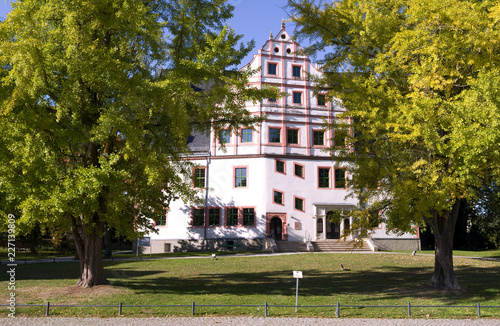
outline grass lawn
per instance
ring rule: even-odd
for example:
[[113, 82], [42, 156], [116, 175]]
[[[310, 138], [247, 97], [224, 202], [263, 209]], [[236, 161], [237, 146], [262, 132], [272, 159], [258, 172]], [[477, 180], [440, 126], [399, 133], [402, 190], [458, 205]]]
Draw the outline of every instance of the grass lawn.
[[[150, 254], [146, 252], [138, 256], [130, 250], [113, 250], [112, 259], [138, 259], [145, 258], [176, 257], [211, 256], [212, 252], [178, 252], [154, 254]], [[76, 252], [64, 252], [60, 253], [55, 250], [45, 249], [41, 249], [35, 254], [28, 251], [16, 251], [15, 255], [15, 259], [20, 262], [44, 259], [49, 259], [61, 257], [74, 257]], [[8, 261], [8, 249], [5, 247], [0, 247], [0, 260]], [[225, 251], [221, 251], [217, 252], [217, 255], [232, 255], [236, 252], [229, 250]], [[269, 252], [249, 251], [237, 251], [237, 253], [242, 254], [268, 253]], [[104, 257], [104, 250], [103, 255]]]
[[[493, 249], [489, 250], [476, 251], [454, 250], [452, 254], [456, 257], [472, 257], [493, 258], [500, 258], [500, 249]], [[435, 254], [434, 250], [420, 250], [422, 251], [417, 251], [418, 254], [428, 254], [433, 255]], [[405, 253], [410, 253], [413, 251], [396, 251], [394, 252]]]
[[[294, 305], [296, 280], [292, 276], [292, 271], [300, 269], [305, 277], [299, 281], [299, 305], [335, 305], [338, 301], [342, 305], [406, 305], [409, 301], [413, 305], [454, 305], [475, 306], [478, 302], [483, 306], [500, 306], [500, 262], [465, 258], [455, 258], [455, 269], [464, 291], [450, 292], [431, 289], [426, 286], [432, 274], [434, 262], [433, 256], [404, 254], [344, 254], [310, 253], [311, 254], [248, 257], [220, 257], [216, 260], [205, 258], [173, 259], [159, 259], [136, 261], [105, 261], [105, 271], [111, 285], [84, 289], [74, 287], [79, 271], [79, 262], [34, 264], [21, 264], [16, 267], [16, 303], [21, 304], [77, 304], [116, 305], [112, 308], [51, 307], [51, 316], [117, 316], [119, 301], [126, 305], [155, 305], [225, 304]], [[477, 318], [476, 308], [415, 308], [411, 309], [413, 318]], [[407, 308], [345, 308], [341, 309], [341, 317], [378, 317], [407, 318]], [[191, 307], [147, 307], [137, 308], [123, 307], [123, 316], [163, 316], [168, 315], [191, 316]], [[247, 315], [264, 316], [263, 307], [196, 307], [196, 315]], [[297, 315], [294, 308], [270, 307], [269, 316], [312, 316], [335, 317], [335, 308], [299, 308]], [[44, 307], [17, 307], [16, 315], [44, 316]], [[483, 318], [500, 318], [500, 308], [483, 308], [481, 312]], [[8, 298], [5, 265], [1, 265], [1, 277], [6, 291], [0, 291], [0, 299], [4, 304]]]

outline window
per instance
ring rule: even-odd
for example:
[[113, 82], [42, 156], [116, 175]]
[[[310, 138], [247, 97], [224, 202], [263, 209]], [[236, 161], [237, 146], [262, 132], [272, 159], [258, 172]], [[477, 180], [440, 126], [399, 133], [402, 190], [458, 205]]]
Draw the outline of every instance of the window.
[[195, 168], [194, 171], [194, 188], [205, 188], [205, 182], [206, 168], [204, 167], [200, 167], [202, 168]]
[[285, 170], [285, 162], [280, 160], [276, 160], [275, 167], [276, 172], [282, 173], [286, 173]]
[[157, 226], [166, 226], [166, 222], [167, 220], [166, 216], [166, 212], [162, 212], [158, 214], [155, 220], [156, 227]]
[[298, 134], [299, 130], [297, 129], [288, 129], [287, 132], [287, 140], [288, 144], [298, 144]]
[[272, 143], [281, 143], [281, 129], [277, 128], [270, 128], [269, 131], [269, 142]]
[[350, 228], [350, 221], [347, 217], [345, 220], [344, 218], [344, 230], [349, 230]]
[[313, 145], [322, 146], [324, 145], [324, 131], [313, 131]]
[[345, 147], [346, 145], [346, 144], [345, 140], [347, 136], [347, 132], [345, 130], [339, 129], [340, 130], [336, 130], [334, 136], [334, 146], [337, 147]]
[[235, 168], [235, 187], [246, 187], [247, 185], [247, 168]]
[[226, 208], [226, 225], [229, 226], [238, 226], [238, 219], [239, 215], [238, 208]]
[[192, 213], [192, 226], [195, 227], [200, 226], [204, 226], [204, 209], [202, 208], [193, 208]]
[[284, 205], [284, 196], [283, 192], [278, 191], [274, 190], [273, 193], [273, 202], [277, 204]]
[[208, 210], [209, 220], [209, 226], [220, 226], [220, 208], [211, 208]]
[[272, 103], [273, 103], [277, 102], [276, 98], [269, 98], [268, 101]]
[[301, 104], [302, 102], [302, 93], [300, 92], [293, 92], [293, 103], [296, 104]]
[[277, 64], [275, 63], [268, 63], [268, 74], [271, 75], [277, 75]]
[[323, 219], [321, 218], [320, 217], [317, 221], [317, 233], [323, 233]]
[[346, 171], [343, 169], [335, 169], [335, 188], [346, 188]]
[[304, 210], [304, 199], [299, 197], [294, 197], [294, 207], [295, 209], [303, 212]]
[[248, 142], [252, 142], [252, 130], [250, 129], [242, 129], [241, 136], [241, 140], [243, 143]]
[[243, 208], [243, 226], [254, 226], [255, 224], [255, 213], [253, 208]]
[[225, 144], [231, 143], [230, 142], [231, 138], [230, 137], [230, 131], [226, 129], [221, 131], [221, 142]]
[[301, 75], [301, 67], [299, 66], [292, 66], [292, 76], [295, 77], [300, 77]]
[[304, 178], [304, 166], [298, 164], [294, 164], [294, 175], [301, 178]]
[[318, 187], [321, 188], [330, 188], [330, 168], [319, 168], [318, 171]]
[[318, 94], [317, 97], [317, 104], [320, 106], [325, 106], [326, 104], [326, 96], [323, 94]]

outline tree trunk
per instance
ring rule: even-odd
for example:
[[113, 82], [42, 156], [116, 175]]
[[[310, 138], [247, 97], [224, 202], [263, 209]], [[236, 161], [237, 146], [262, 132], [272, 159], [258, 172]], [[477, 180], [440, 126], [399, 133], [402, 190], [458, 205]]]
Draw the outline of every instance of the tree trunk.
[[104, 269], [102, 262], [102, 244], [103, 224], [99, 222], [95, 223], [95, 227], [85, 229], [85, 224], [81, 223], [82, 227], [82, 231], [80, 234], [76, 219], [73, 218], [73, 235], [78, 255], [80, 259], [80, 276], [76, 285], [86, 288], [95, 286], [96, 285], [106, 285], [110, 282], [105, 278]]
[[450, 290], [462, 290], [455, 276], [453, 264], [453, 239], [456, 221], [458, 216], [458, 211], [460, 206], [460, 202], [458, 199], [455, 203], [451, 212], [433, 212], [433, 219], [428, 221], [434, 232], [435, 240], [435, 260], [434, 273], [429, 285], [435, 288]]

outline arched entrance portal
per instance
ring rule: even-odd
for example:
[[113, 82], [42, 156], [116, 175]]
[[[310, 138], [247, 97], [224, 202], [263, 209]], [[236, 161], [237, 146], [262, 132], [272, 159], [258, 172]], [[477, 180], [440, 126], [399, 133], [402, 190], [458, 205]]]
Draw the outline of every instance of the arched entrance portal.
[[277, 240], [281, 240], [283, 239], [282, 236], [283, 235], [282, 230], [282, 222], [280, 218], [278, 217], [273, 217], [270, 222], [270, 233], [273, 238]]
[[286, 213], [266, 213], [266, 231], [267, 237], [272, 237], [277, 240], [288, 240], [287, 227], [287, 222]]

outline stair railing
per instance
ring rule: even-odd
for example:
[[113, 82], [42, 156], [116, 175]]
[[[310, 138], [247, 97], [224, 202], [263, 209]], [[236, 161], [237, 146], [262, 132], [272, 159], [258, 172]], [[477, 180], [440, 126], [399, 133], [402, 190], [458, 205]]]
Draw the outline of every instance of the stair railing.
[[308, 251], [314, 251], [314, 247], [312, 243], [312, 239], [310, 234], [309, 234], [308, 230], [305, 230], [305, 236], [304, 241], [306, 245]]

